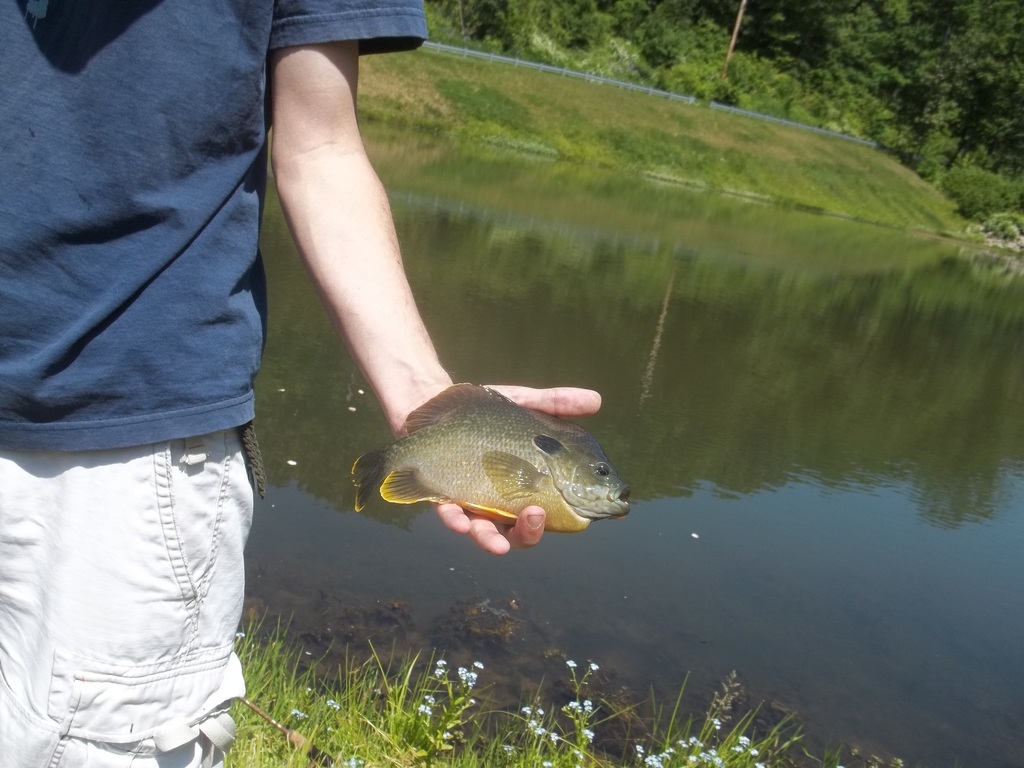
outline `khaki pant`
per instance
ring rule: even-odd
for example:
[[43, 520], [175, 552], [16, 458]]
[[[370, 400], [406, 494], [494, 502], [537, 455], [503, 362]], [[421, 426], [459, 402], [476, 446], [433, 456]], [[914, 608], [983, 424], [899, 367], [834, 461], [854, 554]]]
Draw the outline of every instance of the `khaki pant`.
[[253, 498], [236, 430], [132, 449], [80, 452], [0, 451], [0, 768], [122, 768], [178, 768], [221, 764], [234, 730], [225, 710], [232, 698], [245, 694], [240, 667], [232, 649], [243, 601], [243, 550], [251, 522]]

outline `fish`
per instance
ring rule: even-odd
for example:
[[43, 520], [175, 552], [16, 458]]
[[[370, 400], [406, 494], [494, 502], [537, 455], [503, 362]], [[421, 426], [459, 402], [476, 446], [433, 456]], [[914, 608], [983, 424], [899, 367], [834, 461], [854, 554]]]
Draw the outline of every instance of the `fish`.
[[357, 488], [355, 510], [362, 511], [376, 490], [388, 502], [405, 505], [420, 502], [453, 503], [503, 524], [513, 525], [522, 509], [537, 504], [547, 511], [545, 531], [581, 532], [594, 520], [624, 517], [629, 511], [630, 486], [622, 480], [596, 439], [584, 428], [572, 422], [523, 407], [490, 388], [466, 383], [453, 385], [411, 413], [405, 423], [406, 436], [389, 445], [364, 454], [356, 460], [351, 470]]

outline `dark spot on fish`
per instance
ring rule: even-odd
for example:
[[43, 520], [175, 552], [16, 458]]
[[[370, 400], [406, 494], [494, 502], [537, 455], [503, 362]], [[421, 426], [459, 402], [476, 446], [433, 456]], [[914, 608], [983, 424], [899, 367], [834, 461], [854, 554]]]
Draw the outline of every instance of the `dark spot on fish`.
[[552, 456], [564, 450], [565, 446], [558, 440], [550, 436], [541, 434], [534, 437], [533, 442], [536, 447], [543, 452]]

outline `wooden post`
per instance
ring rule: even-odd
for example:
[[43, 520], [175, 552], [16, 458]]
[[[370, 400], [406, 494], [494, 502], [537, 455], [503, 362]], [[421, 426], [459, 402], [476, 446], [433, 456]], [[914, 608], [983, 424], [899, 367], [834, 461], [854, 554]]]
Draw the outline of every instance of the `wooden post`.
[[721, 73], [721, 79], [726, 79], [728, 64], [734, 49], [737, 39], [741, 23], [747, 0], [741, 0], [732, 35]]

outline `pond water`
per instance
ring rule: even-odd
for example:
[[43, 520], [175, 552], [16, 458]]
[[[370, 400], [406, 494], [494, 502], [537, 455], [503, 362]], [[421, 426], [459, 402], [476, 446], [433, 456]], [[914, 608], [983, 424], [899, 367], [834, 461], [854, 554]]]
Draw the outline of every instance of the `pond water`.
[[1024, 766], [1024, 603], [1021, 598], [1024, 498], [1024, 287], [969, 261], [956, 244], [657, 183], [409, 137], [381, 136], [370, 148], [391, 195], [411, 282], [443, 359], [458, 381], [591, 386], [604, 394], [603, 411], [585, 421], [632, 487], [633, 512], [622, 521], [596, 523], [580, 536], [549, 534], [536, 549], [494, 559], [442, 528], [429, 508], [376, 504], [356, 515], [349, 468], [356, 457], [390, 437], [376, 404], [337, 341], [296, 258], [272, 193], [262, 238], [271, 288], [271, 333], [258, 386], [258, 428], [271, 486], [257, 513], [248, 553], [249, 606], [292, 619], [291, 632], [316, 654], [328, 646], [439, 648], [450, 658], [484, 660], [496, 697], [564, 679], [564, 658], [598, 661], [607, 695], [675, 697], [682, 685], [698, 707], [734, 669], [746, 697], [769, 713], [797, 712], [812, 745], [850, 743], [871, 754], [902, 756], [910, 766]]

